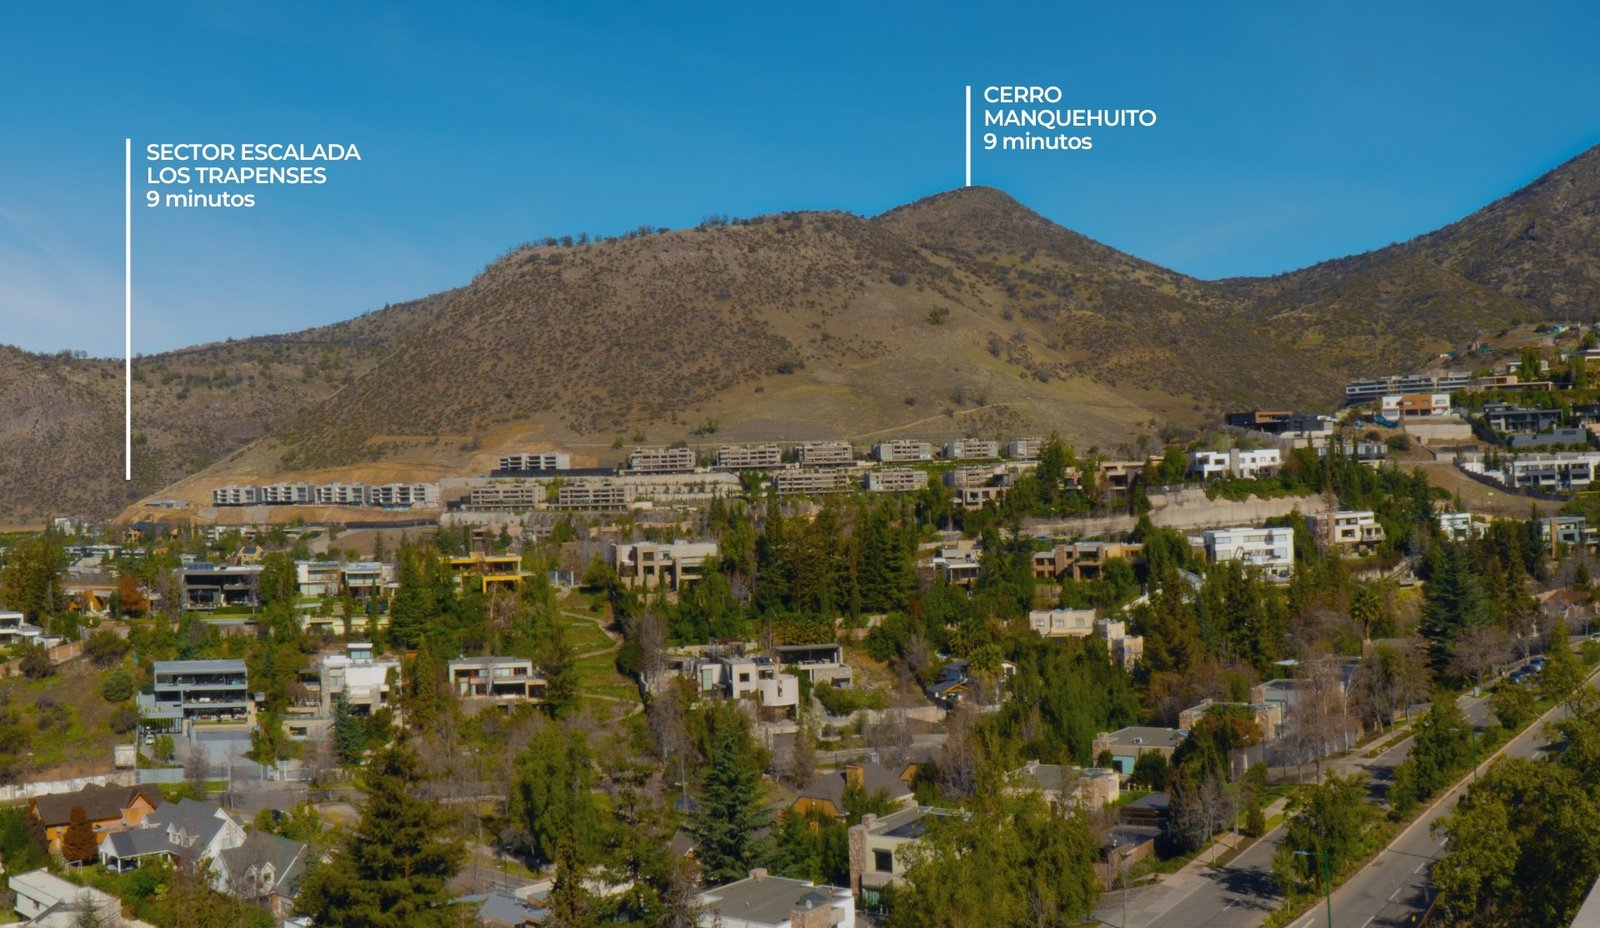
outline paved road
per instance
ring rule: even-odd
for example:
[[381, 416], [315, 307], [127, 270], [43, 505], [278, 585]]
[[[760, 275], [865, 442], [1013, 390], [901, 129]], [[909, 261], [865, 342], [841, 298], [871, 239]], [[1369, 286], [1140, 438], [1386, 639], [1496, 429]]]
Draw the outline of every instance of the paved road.
[[[1444, 854], [1443, 845], [1432, 836], [1430, 826], [1442, 816], [1448, 815], [1471, 781], [1455, 788], [1397, 838], [1375, 860], [1332, 894], [1333, 928], [1385, 928], [1414, 925], [1431, 900], [1430, 866]], [[1567, 711], [1559, 707], [1511, 741], [1499, 756], [1510, 757], [1531, 757], [1548, 745], [1544, 734], [1545, 724], [1565, 716]], [[1321, 907], [1293, 922], [1293, 928], [1314, 928], [1328, 923], [1327, 911]], [[1493, 762], [1493, 757], [1478, 768], [1480, 772]]]
[[[1106, 893], [1093, 916], [1104, 924], [1130, 928], [1247, 928], [1261, 924], [1282, 902], [1271, 877], [1272, 858], [1284, 833], [1281, 827], [1274, 829], [1223, 868], [1192, 867], [1158, 885], [1130, 890], [1124, 922], [1123, 901], [1119, 892]], [[1341, 773], [1359, 771], [1368, 774], [1374, 798], [1380, 800], [1394, 769], [1404, 758], [1412, 745], [1409, 737], [1373, 758], [1364, 758], [1364, 749], [1329, 764]], [[1462, 696], [1461, 704], [1466, 717], [1480, 728], [1488, 722], [1487, 698], [1475, 698]], [[1340, 903], [1336, 894], [1336, 914]]]

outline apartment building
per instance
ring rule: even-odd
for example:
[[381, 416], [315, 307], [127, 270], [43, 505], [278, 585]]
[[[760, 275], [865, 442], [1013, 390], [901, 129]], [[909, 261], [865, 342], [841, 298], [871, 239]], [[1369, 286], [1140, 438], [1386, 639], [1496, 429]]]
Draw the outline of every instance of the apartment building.
[[837, 469], [803, 469], [796, 471], [785, 471], [774, 474], [772, 480], [773, 489], [780, 494], [794, 494], [805, 495], [844, 492], [852, 488], [853, 482], [848, 472]]
[[213, 489], [212, 494], [213, 506], [246, 506], [258, 504], [258, 488], [254, 486], [226, 485]]
[[468, 508], [475, 510], [521, 511], [542, 508], [548, 502], [550, 494], [545, 483], [513, 482], [474, 487], [468, 491]]
[[1600, 452], [1560, 452], [1556, 453], [1523, 455], [1506, 461], [1502, 470], [1507, 484], [1514, 487], [1556, 491], [1570, 491], [1589, 487], [1595, 480], [1596, 467], [1600, 465]]
[[640, 542], [611, 545], [610, 558], [624, 586], [647, 590], [664, 587], [675, 592], [702, 576], [702, 567], [705, 561], [718, 555], [719, 550], [717, 542], [698, 542], [677, 541], [670, 543]]
[[1355, 405], [1393, 394], [1450, 393], [1469, 388], [1472, 382], [1472, 375], [1467, 371], [1434, 375], [1404, 375], [1353, 381], [1348, 384], [1345, 390], [1345, 405]]
[[920, 491], [928, 486], [928, 475], [926, 471], [908, 467], [883, 467], [869, 471], [864, 478], [864, 488], [869, 492], [879, 492], [900, 493]]
[[529, 659], [509, 657], [486, 656], [450, 660], [447, 665], [447, 679], [450, 687], [461, 699], [476, 700], [495, 700], [509, 702], [536, 702], [542, 698], [546, 682]]
[[369, 501], [368, 488], [365, 484], [336, 482], [317, 487], [315, 491], [316, 501], [322, 505], [349, 506], [366, 506]]
[[1381, 397], [1380, 410], [1385, 417], [1401, 421], [1446, 416], [1451, 415], [1451, 399], [1447, 392], [1390, 394]]
[[290, 505], [377, 506], [387, 508], [407, 508], [436, 507], [441, 503], [438, 484], [417, 483], [370, 486], [358, 483], [311, 484], [304, 482], [287, 482], [252, 486], [227, 485], [213, 490], [212, 501], [214, 506]]
[[634, 487], [619, 483], [590, 483], [586, 482], [560, 486], [557, 491], [556, 508], [598, 511], [619, 511], [628, 509], [634, 498]]
[[367, 487], [367, 501], [369, 505], [385, 508], [420, 508], [437, 507], [441, 501], [438, 484], [418, 483], [411, 484], [399, 483], [391, 483]]
[[722, 470], [772, 470], [782, 465], [782, 453], [780, 447], [774, 443], [754, 446], [726, 446], [716, 451], [715, 468]]
[[873, 445], [872, 456], [881, 463], [897, 463], [927, 461], [933, 460], [933, 447], [929, 442], [909, 439], [895, 439]]
[[694, 450], [686, 447], [655, 447], [653, 448], [637, 448], [630, 454], [625, 468], [628, 473], [647, 474], [689, 473], [695, 471], [696, 463]]
[[1292, 577], [1294, 562], [1293, 529], [1288, 527], [1259, 528], [1247, 527], [1208, 530], [1197, 536], [1190, 536], [1191, 543], [1204, 549], [1208, 561], [1212, 563], [1234, 560], [1259, 569], [1271, 582], [1287, 583]]
[[803, 467], [848, 466], [854, 463], [854, 449], [848, 441], [814, 441], [800, 444], [796, 448], [796, 454], [799, 464]]
[[1244, 479], [1257, 479], [1276, 475], [1282, 464], [1281, 451], [1277, 448], [1243, 450], [1235, 448], [1224, 451], [1202, 451], [1192, 452], [1189, 457], [1189, 471], [1191, 475], [1203, 480], [1225, 477]]
[[941, 456], [948, 460], [978, 460], [998, 458], [1000, 454], [998, 441], [968, 438], [945, 441], [941, 449]]
[[251, 709], [246, 666], [243, 660], [215, 659], [159, 661], [154, 662], [151, 692], [138, 694], [140, 717], [180, 723], [195, 722], [240, 722], [249, 720]]
[[1005, 447], [1005, 453], [1007, 457], [1017, 460], [1036, 460], [1042, 452], [1044, 440], [1037, 437], [1025, 437], [1009, 440]]
[[1362, 551], [1370, 551], [1385, 540], [1385, 531], [1372, 511], [1341, 510], [1332, 514], [1308, 517], [1307, 521], [1312, 532], [1326, 544]]
[[498, 470], [505, 472], [531, 472], [562, 471], [571, 469], [571, 459], [567, 452], [528, 452], [505, 455], [498, 458]]

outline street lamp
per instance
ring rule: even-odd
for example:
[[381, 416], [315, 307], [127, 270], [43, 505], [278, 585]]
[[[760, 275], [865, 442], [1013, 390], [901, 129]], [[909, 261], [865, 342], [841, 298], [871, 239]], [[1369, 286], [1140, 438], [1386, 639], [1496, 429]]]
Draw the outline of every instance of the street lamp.
[[[1333, 928], [1333, 919], [1331, 903], [1331, 867], [1328, 853], [1326, 848], [1322, 848], [1319, 852], [1322, 860], [1326, 883], [1326, 896], [1328, 928]], [[1294, 850], [1293, 855], [1311, 857], [1318, 856], [1310, 851]]]

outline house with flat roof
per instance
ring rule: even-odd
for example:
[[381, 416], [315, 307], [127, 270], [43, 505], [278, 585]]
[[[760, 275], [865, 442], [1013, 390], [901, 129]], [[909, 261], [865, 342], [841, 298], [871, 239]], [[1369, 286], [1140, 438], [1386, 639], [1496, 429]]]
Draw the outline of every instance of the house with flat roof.
[[1336, 546], [1347, 551], [1370, 552], [1382, 543], [1386, 537], [1384, 527], [1377, 520], [1374, 511], [1340, 510], [1330, 514], [1315, 515], [1307, 517], [1308, 526], [1313, 534], [1329, 546]]
[[1131, 564], [1142, 556], [1143, 545], [1138, 543], [1080, 541], [1055, 544], [1050, 550], [1035, 552], [1032, 557], [1032, 569], [1035, 579], [1048, 581], [1100, 579], [1108, 562], [1120, 558]]
[[768, 443], [754, 446], [725, 446], [717, 451], [715, 459], [715, 468], [721, 470], [739, 471], [744, 470], [769, 470], [779, 467], [782, 463], [782, 452], [777, 444]]
[[19, 643], [32, 644], [42, 643], [43, 628], [26, 622], [24, 613], [12, 611], [0, 611], [0, 647]]
[[236, 659], [158, 661], [153, 664], [152, 692], [138, 694], [138, 707], [142, 718], [172, 723], [211, 722], [245, 722], [250, 720], [252, 709], [245, 661]]
[[778, 645], [773, 648], [780, 670], [803, 674], [809, 678], [813, 685], [831, 685], [837, 687], [847, 687], [852, 683], [853, 671], [845, 662], [842, 647], [836, 643]]
[[1189, 456], [1189, 474], [1203, 480], [1225, 477], [1244, 479], [1256, 479], [1276, 475], [1282, 464], [1281, 451], [1277, 448], [1246, 450], [1236, 448], [1223, 451], [1192, 451]]
[[373, 561], [348, 562], [340, 567], [340, 578], [341, 590], [351, 595], [353, 599], [364, 600], [382, 597], [389, 585], [395, 582], [394, 572], [391, 564]]
[[928, 475], [926, 471], [908, 467], [882, 467], [867, 472], [864, 479], [864, 489], [869, 492], [896, 493], [918, 492], [928, 486]]
[[254, 608], [261, 605], [259, 581], [263, 568], [260, 564], [219, 566], [203, 562], [198, 562], [179, 569], [182, 608], [193, 610], [209, 610], [238, 607]]
[[645, 590], [661, 588], [677, 591], [701, 577], [703, 564], [718, 555], [719, 547], [716, 541], [691, 542], [679, 540], [670, 543], [648, 542], [618, 543], [610, 547], [610, 558], [624, 586]]
[[652, 448], [636, 448], [629, 456], [625, 469], [627, 473], [644, 474], [689, 473], [694, 471], [696, 464], [695, 454], [692, 449], [685, 447]]
[[845, 928], [856, 928], [854, 897], [848, 888], [817, 885], [807, 881], [772, 876], [762, 867], [751, 871], [748, 878], [706, 889], [695, 898], [700, 911], [699, 924], [705, 928]]
[[765, 656], [729, 653], [708, 655], [695, 662], [695, 670], [701, 692], [718, 690], [728, 699], [753, 699], [761, 708], [790, 710], [799, 705], [799, 679], [794, 675], [784, 672], [776, 662]]
[[872, 456], [881, 463], [892, 463], [929, 461], [933, 459], [933, 446], [929, 442], [910, 439], [894, 439], [873, 445]]
[[998, 441], [981, 439], [968, 438], [945, 441], [941, 449], [941, 456], [948, 460], [973, 460], [1000, 458], [1000, 447]]
[[319, 561], [297, 560], [295, 564], [297, 589], [298, 595], [310, 597], [338, 596], [341, 589], [341, 565], [336, 561]]
[[1293, 529], [1289, 527], [1246, 528], [1240, 527], [1206, 530], [1199, 535], [1190, 537], [1191, 543], [1204, 550], [1208, 562], [1215, 563], [1231, 560], [1241, 561], [1248, 566], [1260, 569], [1265, 579], [1277, 583], [1287, 583], [1292, 577], [1294, 565]]
[[536, 702], [543, 698], [546, 681], [529, 658], [487, 656], [455, 659], [447, 663], [447, 678], [449, 686], [460, 698], [470, 700], [484, 699], [511, 702]]

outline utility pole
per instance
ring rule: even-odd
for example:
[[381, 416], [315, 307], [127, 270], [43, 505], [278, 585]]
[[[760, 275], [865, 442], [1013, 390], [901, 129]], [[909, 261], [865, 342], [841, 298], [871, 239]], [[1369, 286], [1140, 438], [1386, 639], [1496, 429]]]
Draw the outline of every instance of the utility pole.
[[[1326, 889], [1327, 923], [1329, 928], [1333, 928], [1333, 915], [1331, 903], [1331, 861], [1326, 847], [1319, 850], [1324, 872]], [[1294, 850], [1293, 855], [1310, 857], [1318, 855], [1310, 851]]]

